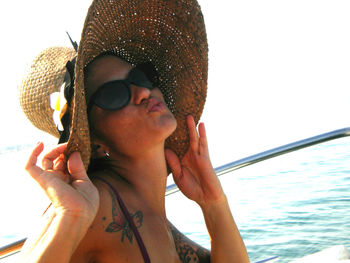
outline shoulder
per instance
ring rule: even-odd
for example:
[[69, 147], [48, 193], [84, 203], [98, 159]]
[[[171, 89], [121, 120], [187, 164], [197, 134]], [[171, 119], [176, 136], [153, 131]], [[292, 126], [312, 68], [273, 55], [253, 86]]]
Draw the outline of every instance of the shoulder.
[[175, 244], [176, 250], [178, 254], [181, 261], [184, 262], [196, 262], [205, 263], [210, 262], [210, 251], [190, 239], [182, 233], [169, 221], [168, 220], [168, 224], [171, 230]]
[[105, 244], [103, 236], [105, 231], [106, 226], [105, 225], [107, 221], [107, 216], [108, 206], [111, 206], [110, 195], [107, 188], [103, 184], [103, 183], [96, 180], [91, 179], [98, 190], [100, 197], [100, 203], [98, 211], [93, 222], [89, 228], [85, 236], [74, 253], [71, 262], [97, 262], [95, 258], [97, 257], [96, 255], [103, 251]]
[[[129, 240], [131, 235], [130, 232], [131, 231], [121, 210], [116, 196], [111, 188], [102, 181], [92, 178], [93, 183], [98, 189], [100, 197], [100, 206], [95, 218], [84, 238], [78, 247], [73, 256], [77, 258], [85, 258], [86, 260], [82, 262], [107, 262], [112, 259], [112, 261], [116, 258], [122, 259], [125, 256], [130, 258], [130, 251], [135, 251], [135, 242], [131, 243]], [[79, 262], [81, 261], [71, 261], [74, 262]]]

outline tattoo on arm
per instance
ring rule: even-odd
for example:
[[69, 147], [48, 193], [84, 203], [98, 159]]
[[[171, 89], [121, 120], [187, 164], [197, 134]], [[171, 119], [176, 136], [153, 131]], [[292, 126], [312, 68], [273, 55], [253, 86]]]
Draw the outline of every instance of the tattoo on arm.
[[[133, 232], [130, 226], [128, 221], [126, 219], [121, 210], [116, 197], [114, 193], [110, 191], [110, 193], [112, 200], [112, 221], [105, 230], [107, 232], [112, 233], [121, 231], [122, 233], [121, 241], [124, 242], [124, 236], [128, 239], [130, 243], [132, 243], [133, 237]], [[133, 220], [136, 227], [139, 228], [142, 226], [143, 220], [143, 215], [142, 211], [137, 211], [133, 214], [131, 213], [130, 215]]]
[[170, 223], [169, 225], [170, 225], [175, 244], [176, 249], [181, 262], [186, 263], [210, 263], [210, 251], [200, 246], [189, 239], [185, 236], [177, 229]]

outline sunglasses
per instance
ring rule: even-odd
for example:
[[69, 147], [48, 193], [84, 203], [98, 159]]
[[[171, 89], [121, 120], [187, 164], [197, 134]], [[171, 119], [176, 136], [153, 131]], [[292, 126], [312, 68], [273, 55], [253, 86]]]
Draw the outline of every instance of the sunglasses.
[[105, 110], [109, 110], [114, 111], [119, 110], [129, 104], [131, 97], [131, 89], [130, 85], [132, 84], [152, 90], [154, 87], [152, 83], [143, 71], [135, 67], [131, 69], [126, 79], [120, 80], [115, 80], [105, 83], [98, 88], [96, 92], [92, 95], [89, 103], [87, 109], [88, 114], [94, 104], [101, 108]]

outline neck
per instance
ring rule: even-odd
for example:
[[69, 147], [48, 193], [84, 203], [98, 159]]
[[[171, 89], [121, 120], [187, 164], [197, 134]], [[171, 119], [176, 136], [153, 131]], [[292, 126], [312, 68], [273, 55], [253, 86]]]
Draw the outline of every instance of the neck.
[[[118, 160], [112, 160], [112, 168], [116, 175], [122, 179], [127, 185], [130, 190], [134, 192], [137, 197], [141, 198], [145, 204], [150, 206], [154, 211], [165, 215], [165, 195], [167, 176], [167, 169], [164, 152], [164, 146], [162, 146], [147, 152], [139, 156], [128, 157], [126, 156], [118, 157]], [[113, 158], [114, 154], [111, 154], [111, 158]]]

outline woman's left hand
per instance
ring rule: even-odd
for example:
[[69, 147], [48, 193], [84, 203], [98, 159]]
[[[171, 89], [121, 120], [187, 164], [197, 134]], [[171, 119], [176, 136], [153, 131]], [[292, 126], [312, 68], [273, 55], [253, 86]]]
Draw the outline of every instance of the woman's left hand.
[[212, 205], [218, 202], [225, 200], [225, 196], [218, 178], [212, 166], [209, 155], [208, 146], [205, 130], [204, 123], [200, 123], [198, 126], [198, 132], [197, 132], [194, 119], [192, 116], [188, 116], [186, 120], [188, 126], [190, 141], [190, 145], [188, 150], [181, 161], [179, 159], [177, 155], [172, 151], [168, 149], [165, 150], [165, 154], [168, 164], [171, 168], [174, 180], [177, 185], [184, 195], [190, 199], [198, 203], [202, 208], [208, 205]]

